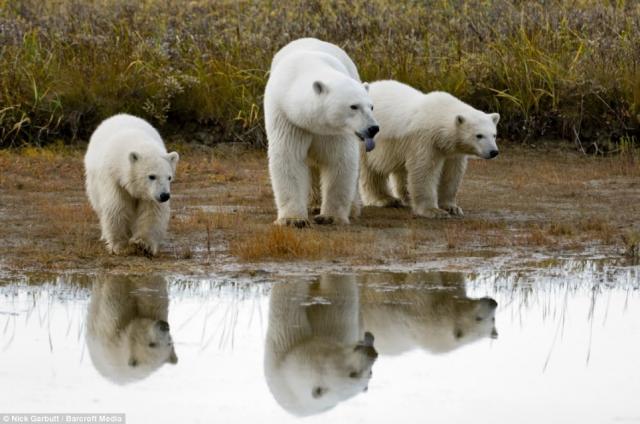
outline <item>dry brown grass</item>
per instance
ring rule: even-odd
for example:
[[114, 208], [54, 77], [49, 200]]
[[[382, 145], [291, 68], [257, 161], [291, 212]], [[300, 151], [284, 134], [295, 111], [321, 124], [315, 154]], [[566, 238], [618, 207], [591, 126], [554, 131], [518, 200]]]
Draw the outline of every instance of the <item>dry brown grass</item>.
[[437, 257], [453, 258], [459, 255], [481, 255], [488, 250], [498, 255], [527, 254], [530, 250], [555, 255], [559, 252], [583, 251], [586, 247], [609, 253], [632, 251], [634, 244], [622, 235], [640, 231], [638, 198], [640, 191], [637, 167], [616, 166], [615, 159], [585, 157], [563, 150], [541, 152], [506, 146], [495, 161], [472, 161], [458, 198], [466, 216], [462, 219], [434, 220], [412, 218], [409, 209], [364, 208], [362, 217], [354, 220], [350, 226], [318, 227], [302, 230], [272, 226], [275, 214], [264, 152], [229, 148], [204, 149], [200, 147], [176, 146], [182, 155], [177, 180], [173, 186], [172, 213], [169, 235], [158, 257], [151, 259], [136, 256], [116, 257], [108, 255], [101, 241], [97, 219], [86, 200], [83, 181], [82, 152], [63, 148], [0, 151], [0, 258], [11, 269], [105, 269], [126, 270], [166, 269], [175, 272], [191, 272], [238, 261], [314, 261], [369, 265], [427, 261]]
[[349, 233], [320, 231], [312, 229], [302, 230], [286, 227], [270, 225], [255, 228], [255, 231], [241, 236], [230, 244], [230, 250], [231, 254], [245, 261], [252, 261], [268, 259], [282, 260], [303, 259], [315, 260], [340, 258], [356, 256], [360, 253], [352, 247], [356, 245], [361, 245], [364, 240]]

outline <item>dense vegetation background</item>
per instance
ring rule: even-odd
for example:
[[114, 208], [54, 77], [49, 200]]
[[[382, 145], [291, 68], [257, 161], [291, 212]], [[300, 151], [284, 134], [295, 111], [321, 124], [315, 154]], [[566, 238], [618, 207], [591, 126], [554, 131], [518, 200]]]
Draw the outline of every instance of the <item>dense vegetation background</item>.
[[175, 1], [163, 0], [0, 0], [0, 147], [47, 143], [59, 140], [69, 143], [85, 140], [101, 119], [123, 110], [147, 118], [166, 135], [182, 135], [186, 140], [209, 144], [234, 141], [265, 145], [262, 117], [262, 95], [272, 54], [287, 42], [303, 36], [314, 36], [341, 45], [355, 61], [364, 80], [395, 78], [424, 90], [446, 90], [481, 109], [501, 112], [500, 136], [518, 141], [541, 138], [570, 140], [589, 152], [616, 149], [637, 143], [640, 132], [640, 1], [538, 0], [436, 0], [414, 1], [374, 0], [360, 1], [338, 0], [249, 1], [213, 0]]

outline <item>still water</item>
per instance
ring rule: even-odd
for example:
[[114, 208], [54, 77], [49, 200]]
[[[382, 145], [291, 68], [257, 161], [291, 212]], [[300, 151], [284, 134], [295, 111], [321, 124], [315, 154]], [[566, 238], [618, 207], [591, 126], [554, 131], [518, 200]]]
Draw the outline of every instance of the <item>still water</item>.
[[125, 413], [128, 423], [197, 423], [301, 422], [378, 423], [396, 422], [409, 423], [595, 423], [640, 422], [640, 269], [595, 262], [568, 262], [545, 269], [467, 274], [442, 272], [331, 274], [277, 279], [267, 274], [257, 278], [149, 276], [31, 276], [0, 282], [0, 412], [76, 412]]

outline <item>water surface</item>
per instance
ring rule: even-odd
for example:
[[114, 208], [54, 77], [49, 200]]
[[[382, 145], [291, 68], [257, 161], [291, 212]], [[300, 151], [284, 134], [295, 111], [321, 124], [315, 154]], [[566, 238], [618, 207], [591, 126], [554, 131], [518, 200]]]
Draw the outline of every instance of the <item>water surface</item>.
[[603, 262], [568, 262], [546, 269], [470, 274], [439, 272], [330, 274], [304, 277], [244, 279], [221, 276], [194, 279], [160, 275], [30, 276], [0, 282], [0, 412], [97, 412], [126, 413], [128, 423], [223, 422], [301, 422], [373, 422], [502, 423], [579, 422], [583, 423], [640, 422], [640, 269], [609, 266]]

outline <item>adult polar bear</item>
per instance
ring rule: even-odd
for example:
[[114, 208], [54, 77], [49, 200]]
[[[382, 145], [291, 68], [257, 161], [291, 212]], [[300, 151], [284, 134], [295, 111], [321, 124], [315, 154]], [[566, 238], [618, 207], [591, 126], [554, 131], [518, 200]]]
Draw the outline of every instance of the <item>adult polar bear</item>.
[[311, 184], [310, 165], [319, 168], [321, 183], [321, 210], [314, 220], [317, 224], [349, 223], [349, 212], [356, 197], [359, 159], [358, 137], [365, 142], [368, 150], [373, 149], [373, 136], [380, 130], [372, 112], [373, 106], [367, 92], [368, 86], [361, 82], [355, 65], [344, 51], [335, 45], [312, 38], [303, 38], [289, 43], [274, 56], [266, 88], [264, 101], [266, 130], [268, 139], [269, 168], [278, 214], [276, 225], [308, 226], [308, 207]]
[[[457, 204], [456, 196], [466, 168], [468, 155], [489, 159], [497, 156], [496, 127], [500, 117], [497, 113], [488, 114], [476, 109], [447, 93], [441, 92], [424, 93], [400, 82], [388, 80], [373, 82], [370, 87], [370, 95], [376, 107], [375, 114], [381, 125], [381, 131], [376, 139], [377, 147], [373, 152], [361, 156], [360, 190], [365, 205], [394, 207], [410, 203], [414, 215], [432, 218], [445, 218], [451, 215], [461, 216], [463, 212]], [[389, 194], [388, 183], [389, 175], [399, 199]]]

